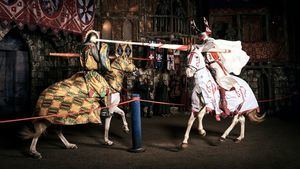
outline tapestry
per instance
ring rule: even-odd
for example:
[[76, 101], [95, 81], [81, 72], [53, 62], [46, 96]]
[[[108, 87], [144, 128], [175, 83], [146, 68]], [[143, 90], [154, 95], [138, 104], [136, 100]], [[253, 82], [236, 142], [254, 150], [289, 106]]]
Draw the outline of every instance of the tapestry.
[[62, 30], [80, 34], [89, 30], [93, 28], [94, 21], [95, 7], [95, 0], [35, 0], [0, 0], [0, 20], [3, 25], [8, 25], [13, 22], [21, 29], [26, 25], [30, 28], [35, 28], [36, 26], [40, 26], [42, 30], [52, 29], [55, 32]]

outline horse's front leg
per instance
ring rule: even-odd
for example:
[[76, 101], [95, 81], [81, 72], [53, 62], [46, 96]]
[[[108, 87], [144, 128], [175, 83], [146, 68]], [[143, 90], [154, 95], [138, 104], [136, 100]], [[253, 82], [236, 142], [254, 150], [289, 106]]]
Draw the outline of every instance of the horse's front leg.
[[204, 106], [198, 114], [198, 120], [199, 124], [198, 129], [199, 134], [204, 137], [205, 135], [206, 137], [206, 132], [203, 127], [203, 119], [206, 113], [206, 107]]
[[109, 130], [112, 117], [112, 114], [110, 114], [110, 116], [105, 119], [105, 124], [104, 139], [104, 144], [109, 146], [113, 145], [113, 142], [109, 140]]
[[128, 123], [127, 123], [124, 111], [118, 107], [116, 107], [114, 111], [114, 112], [119, 114], [120, 115], [121, 115], [123, 123], [123, 131], [128, 134], [129, 132]]
[[120, 98], [119, 93], [113, 93], [112, 95], [111, 93], [109, 104], [110, 102], [109, 109], [109, 115], [110, 116], [106, 117], [105, 122], [104, 141], [104, 144], [109, 146], [113, 145], [113, 142], [109, 140], [109, 131], [112, 117], [114, 112], [120, 101]]
[[181, 148], [185, 148], [188, 147], [188, 142], [190, 131], [194, 122], [196, 118], [193, 113], [191, 113], [188, 123], [186, 131], [184, 137], [184, 139], [181, 145]]
[[233, 119], [231, 124], [227, 129], [222, 136], [221, 135], [220, 141], [225, 141], [226, 138], [231, 131], [234, 127], [239, 121], [238, 118], [239, 120], [239, 116], [240, 115], [236, 114]]

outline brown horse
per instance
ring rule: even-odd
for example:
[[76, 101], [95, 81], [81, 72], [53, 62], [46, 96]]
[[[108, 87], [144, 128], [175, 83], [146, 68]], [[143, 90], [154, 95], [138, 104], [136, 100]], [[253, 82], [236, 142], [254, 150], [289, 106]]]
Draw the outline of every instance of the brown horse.
[[[24, 139], [32, 138], [32, 142], [30, 148], [30, 154], [36, 158], [42, 158], [41, 154], [36, 149], [37, 142], [42, 133], [43, 133], [50, 124], [69, 125], [92, 123], [97, 123], [101, 125], [99, 97], [93, 93], [93, 97], [90, 97], [91, 95], [85, 80], [83, 72], [79, 72], [71, 77], [60, 82], [58, 82], [44, 90], [40, 96], [37, 102], [36, 108], [38, 116], [56, 115], [54, 116], [48, 117], [41, 120], [37, 120], [33, 121], [35, 131], [34, 132], [28, 129], [24, 129], [21, 133]], [[124, 131], [128, 133], [129, 131], [128, 125], [126, 121], [125, 114], [118, 106], [120, 99], [120, 95], [119, 91], [121, 90], [123, 79], [126, 72], [131, 73], [137, 70], [131, 59], [124, 55], [114, 60], [111, 66], [111, 71], [107, 77], [110, 77], [108, 81], [102, 81], [106, 84], [109, 84], [111, 96], [109, 108], [109, 115], [105, 120], [104, 144], [112, 146], [113, 142], [109, 140], [108, 135], [112, 114], [115, 112], [122, 116]], [[57, 135], [68, 149], [76, 149], [77, 145], [68, 142], [60, 130]]]

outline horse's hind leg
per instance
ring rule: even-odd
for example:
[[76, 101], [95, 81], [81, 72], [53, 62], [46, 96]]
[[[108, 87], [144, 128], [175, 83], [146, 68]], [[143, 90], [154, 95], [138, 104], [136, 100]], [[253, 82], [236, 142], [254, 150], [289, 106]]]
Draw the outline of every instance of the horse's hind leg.
[[34, 158], [41, 159], [42, 157], [41, 153], [40, 153], [36, 150], [36, 146], [39, 138], [41, 134], [45, 131], [48, 126], [49, 125], [45, 125], [47, 124], [40, 122], [36, 122], [38, 123], [34, 123], [34, 125], [35, 133], [28, 131], [28, 135], [33, 138], [30, 146], [30, 152], [29, 152]]
[[34, 158], [41, 159], [42, 157], [42, 156], [36, 149], [36, 147], [39, 136], [35, 137], [32, 139], [32, 141], [30, 147], [30, 155], [34, 157]]
[[225, 141], [226, 138], [231, 131], [234, 127], [239, 121], [238, 119], [239, 117], [238, 113], [237, 115], [235, 115], [230, 126], [229, 126], [222, 136], [221, 135], [220, 141]]
[[244, 139], [245, 129], [245, 118], [242, 114], [239, 118], [239, 120], [241, 127], [240, 132], [240, 136], [239, 137], [235, 139], [235, 143], [239, 143], [240, 142]]
[[60, 139], [64, 144], [67, 149], [77, 149], [78, 148], [76, 144], [73, 144], [69, 142], [68, 141], [64, 136], [62, 132], [62, 131], [61, 127], [60, 127], [57, 132], [58, 136]]
[[127, 123], [124, 111], [118, 107], [116, 107], [114, 111], [115, 112], [119, 114], [120, 115], [121, 115], [123, 123], [123, 130], [125, 133], [129, 133], [128, 123]]

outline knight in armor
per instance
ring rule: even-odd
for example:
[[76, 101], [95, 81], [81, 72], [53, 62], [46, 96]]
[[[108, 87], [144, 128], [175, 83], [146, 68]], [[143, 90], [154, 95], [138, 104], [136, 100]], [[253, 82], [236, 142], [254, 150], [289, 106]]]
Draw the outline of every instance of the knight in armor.
[[[221, 104], [221, 108], [225, 114], [223, 115], [226, 116], [230, 115], [230, 111], [227, 107], [227, 103], [225, 95], [225, 91], [233, 89], [236, 86], [238, 86], [237, 82], [231, 76], [225, 68], [223, 64], [222, 59], [218, 53], [214, 52], [203, 52], [203, 55], [205, 58], [206, 63], [213, 76], [219, 87], [220, 96]], [[203, 51], [207, 51], [210, 49], [215, 48], [214, 43], [214, 39], [208, 36], [209, 35], [206, 31], [201, 34], [201, 38], [203, 41]], [[220, 122], [220, 115], [216, 115], [216, 120]]]
[[[249, 56], [241, 49], [241, 45], [240, 41], [236, 41], [216, 40], [210, 37], [211, 31], [209, 28], [207, 20], [204, 18], [205, 31], [201, 33], [194, 23], [192, 23], [196, 29], [197, 33], [200, 33], [199, 37], [202, 43], [203, 47], [202, 53], [205, 58], [206, 63], [213, 76], [219, 87], [220, 96], [221, 102], [221, 108], [223, 111], [223, 117], [230, 115], [230, 111], [227, 107], [227, 104], [225, 92], [232, 90], [239, 90], [239, 86], [237, 82], [230, 73], [235, 73], [233, 74], [239, 75], [242, 67], [248, 62]], [[220, 115], [216, 115], [216, 120], [220, 122]], [[230, 64], [228, 58], [233, 59]], [[224, 49], [229, 48], [231, 49]], [[227, 63], [226, 61], [227, 58]]]
[[[89, 30], [86, 34], [83, 45], [82, 52], [80, 59], [81, 65], [83, 68], [85, 74], [85, 78], [87, 85], [90, 97], [100, 97], [103, 103], [104, 103], [103, 107], [110, 105], [110, 87], [106, 80], [105, 80], [104, 76], [110, 72], [110, 61], [108, 57], [108, 45], [104, 43], [101, 44], [101, 47], [99, 51], [99, 42], [96, 41], [99, 37], [98, 32], [93, 30]], [[104, 108], [106, 109], [102, 109], [102, 114], [108, 115], [108, 108]]]

